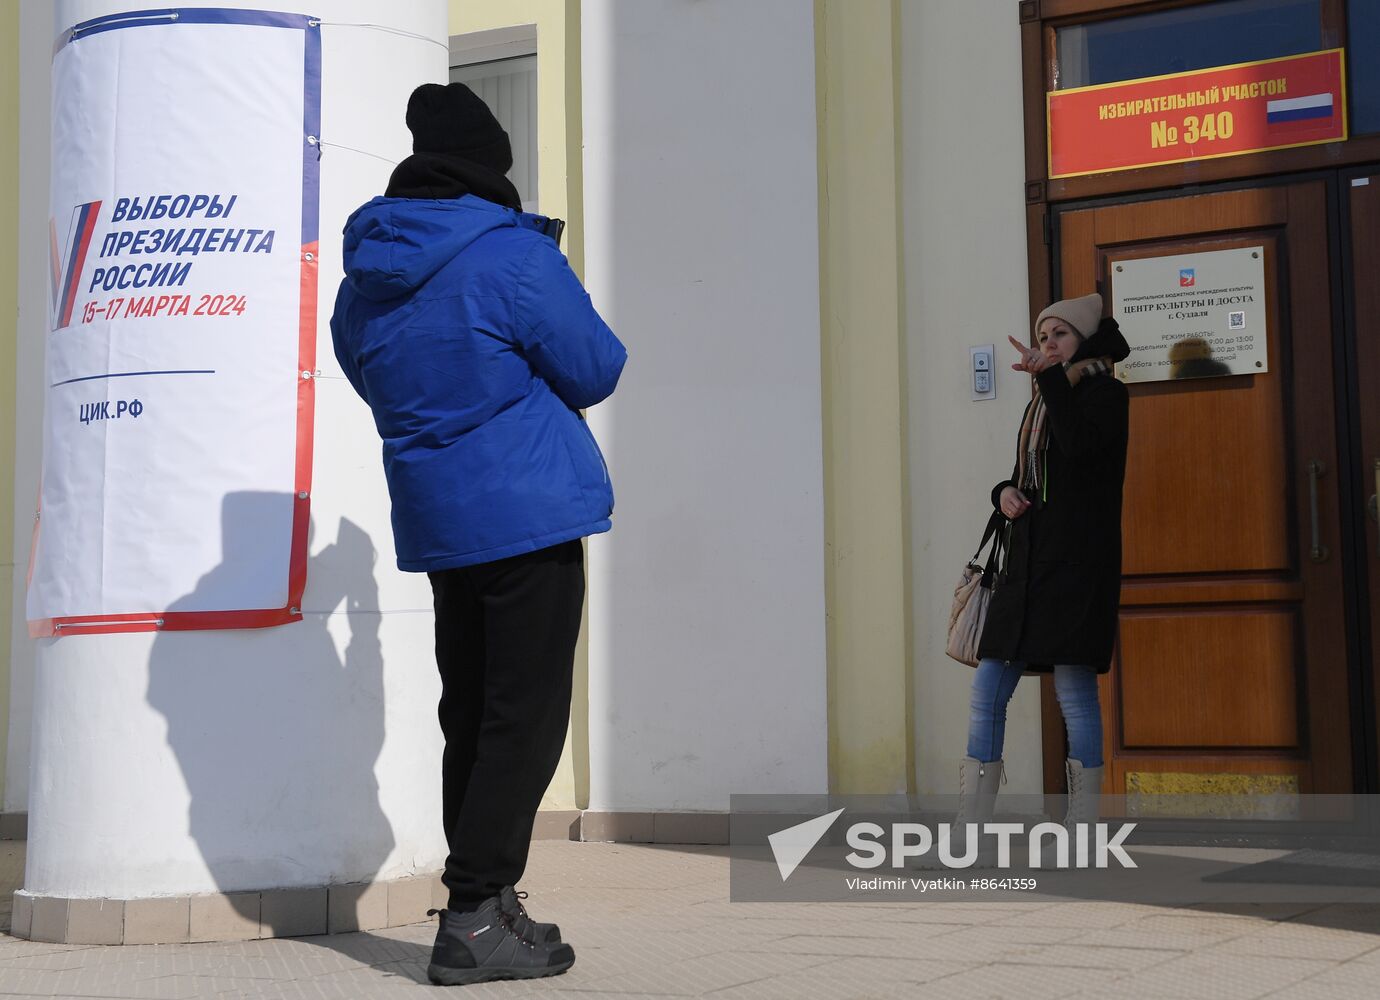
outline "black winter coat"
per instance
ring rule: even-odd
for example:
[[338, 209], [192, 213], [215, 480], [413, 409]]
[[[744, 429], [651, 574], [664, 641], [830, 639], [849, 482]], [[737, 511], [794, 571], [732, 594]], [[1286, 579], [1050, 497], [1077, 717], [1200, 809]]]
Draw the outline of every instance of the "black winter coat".
[[[1032, 507], [1010, 524], [1010, 547], [1005, 573], [997, 577], [979, 650], [979, 657], [1026, 662], [1028, 671], [1049, 672], [1056, 663], [1093, 666], [1100, 674], [1109, 670], [1116, 635], [1121, 577], [1121, 504], [1127, 450], [1129, 398], [1125, 386], [1110, 375], [1087, 377], [1071, 387], [1063, 366], [1057, 364], [1036, 376], [1047, 409], [1048, 447], [1043, 496], [1030, 498]], [[1107, 317], [1072, 360], [1096, 357], [1124, 360], [1130, 350], [1115, 321]], [[992, 502], [999, 509], [1000, 492], [1014, 481], [1006, 480], [993, 487]]]

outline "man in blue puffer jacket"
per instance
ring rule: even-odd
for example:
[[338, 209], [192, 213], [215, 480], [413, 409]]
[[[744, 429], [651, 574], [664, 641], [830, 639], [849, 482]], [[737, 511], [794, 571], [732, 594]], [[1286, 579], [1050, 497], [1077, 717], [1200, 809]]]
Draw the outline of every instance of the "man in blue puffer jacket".
[[573, 662], [584, 590], [582, 537], [609, 530], [613, 496], [606, 466], [580, 411], [612, 394], [627, 356], [623, 346], [600, 318], [557, 245], [553, 220], [521, 212], [517, 191], [505, 175], [513, 163], [508, 137], [484, 103], [462, 84], [420, 86], [408, 101], [407, 120], [415, 150], [392, 174], [387, 192], [354, 212], [344, 230], [345, 273], [331, 323], [336, 356], [354, 388], [371, 408], [381, 440], [399, 568], [429, 574], [435, 601], [437, 659], [443, 686], [439, 715], [446, 743], [443, 762], [443, 817], [449, 849], [444, 878], [449, 893], [429, 970], [433, 982], [448, 984], [549, 975], [570, 967], [575, 955], [554, 926], [530, 921], [513, 888], [524, 872], [535, 811], [559, 761], [568, 722]]

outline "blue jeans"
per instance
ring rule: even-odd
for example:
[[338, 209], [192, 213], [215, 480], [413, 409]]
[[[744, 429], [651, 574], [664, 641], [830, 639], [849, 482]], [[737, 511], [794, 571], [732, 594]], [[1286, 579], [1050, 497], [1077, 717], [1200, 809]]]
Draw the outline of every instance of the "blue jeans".
[[[967, 756], [984, 762], [996, 761], [1002, 757], [1008, 703], [1025, 668], [1024, 662], [989, 659], [981, 660], [976, 671], [972, 688]], [[1055, 688], [1067, 729], [1070, 758], [1078, 761], [1086, 768], [1102, 767], [1102, 727], [1096, 670], [1092, 666], [1054, 665]]]

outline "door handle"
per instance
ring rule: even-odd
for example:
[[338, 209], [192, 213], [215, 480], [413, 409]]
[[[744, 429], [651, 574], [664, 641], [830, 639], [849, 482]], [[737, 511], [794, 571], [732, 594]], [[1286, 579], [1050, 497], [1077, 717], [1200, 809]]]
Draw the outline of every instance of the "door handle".
[[1308, 464], [1311, 538], [1311, 556], [1314, 562], [1325, 562], [1329, 555], [1329, 549], [1322, 543], [1321, 536], [1318, 491], [1319, 480], [1326, 472], [1326, 467], [1322, 461], [1313, 458]]
[[[1380, 512], [1377, 497], [1380, 497], [1380, 459], [1376, 459], [1373, 466], [1375, 491], [1371, 495], [1367, 502], [1367, 510], [1371, 519], [1380, 525]], [[1377, 554], [1380, 554], [1380, 541], [1377, 541]]]

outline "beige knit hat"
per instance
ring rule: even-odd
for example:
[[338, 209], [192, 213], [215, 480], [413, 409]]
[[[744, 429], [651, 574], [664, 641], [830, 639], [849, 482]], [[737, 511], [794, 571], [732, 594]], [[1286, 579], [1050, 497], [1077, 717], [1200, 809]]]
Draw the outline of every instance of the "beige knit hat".
[[1051, 317], [1060, 319], [1069, 324], [1083, 339], [1087, 339], [1099, 326], [1103, 312], [1103, 301], [1100, 294], [1095, 293], [1085, 296], [1057, 301], [1048, 306], [1039, 314], [1034, 328], [1037, 335], [1043, 321]]

